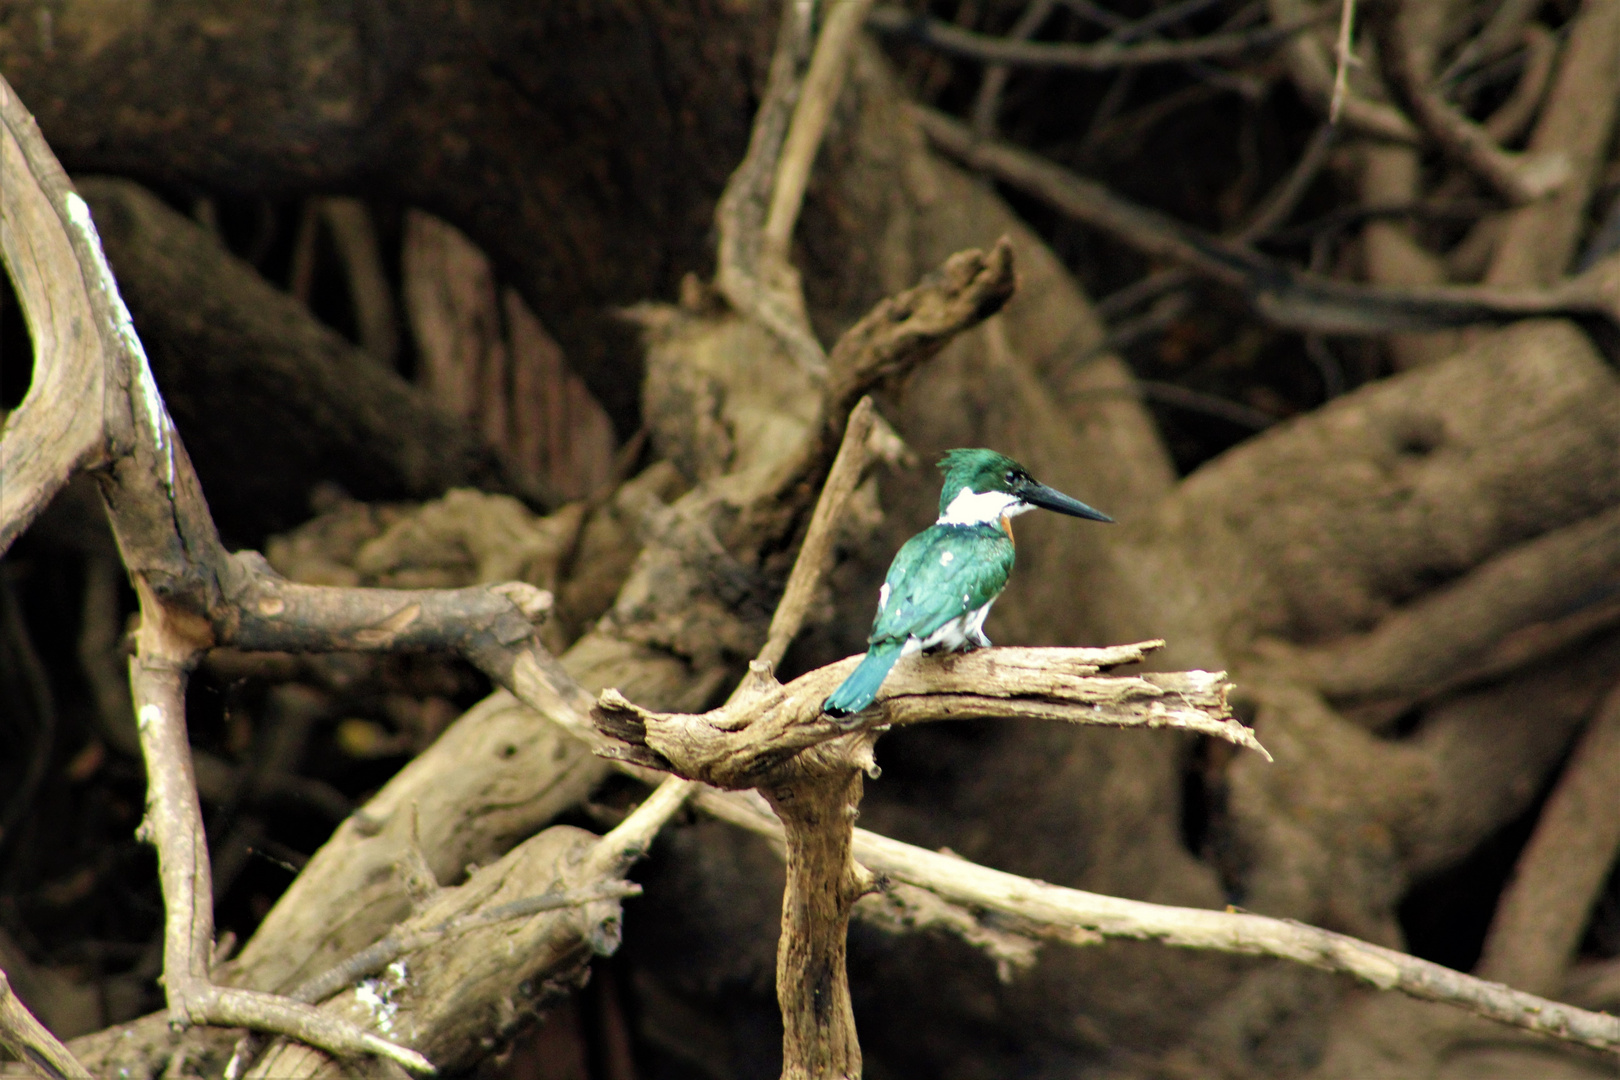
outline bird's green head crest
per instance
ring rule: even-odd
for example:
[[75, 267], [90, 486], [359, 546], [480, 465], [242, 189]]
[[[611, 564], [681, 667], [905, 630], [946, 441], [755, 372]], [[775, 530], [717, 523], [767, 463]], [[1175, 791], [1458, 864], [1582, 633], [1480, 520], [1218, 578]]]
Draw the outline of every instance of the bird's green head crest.
[[1003, 455], [984, 448], [951, 449], [938, 461], [937, 466], [944, 475], [940, 509], [942, 515], [950, 503], [965, 487], [975, 493], [997, 491], [1012, 494], [1030, 481], [1027, 470], [1017, 462]]
[[945, 478], [940, 499], [940, 522], [957, 525], [992, 522], [1038, 507], [1071, 516], [1106, 522], [1114, 520], [1107, 515], [1035, 481], [1023, 466], [1008, 457], [984, 448], [949, 450], [937, 463]]

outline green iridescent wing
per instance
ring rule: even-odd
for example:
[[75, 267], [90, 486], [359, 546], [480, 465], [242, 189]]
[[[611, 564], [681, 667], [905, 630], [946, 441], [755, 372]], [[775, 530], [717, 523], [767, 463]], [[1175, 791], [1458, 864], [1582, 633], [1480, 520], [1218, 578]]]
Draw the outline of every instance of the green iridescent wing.
[[890, 641], [903, 642], [909, 635], [924, 639], [950, 621], [991, 601], [1003, 590], [1014, 564], [1014, 542], [995, 526], [934, 526], [912, 537], [895, 556], [886, 579], [887, 596], [875, 617], [870, 642]]

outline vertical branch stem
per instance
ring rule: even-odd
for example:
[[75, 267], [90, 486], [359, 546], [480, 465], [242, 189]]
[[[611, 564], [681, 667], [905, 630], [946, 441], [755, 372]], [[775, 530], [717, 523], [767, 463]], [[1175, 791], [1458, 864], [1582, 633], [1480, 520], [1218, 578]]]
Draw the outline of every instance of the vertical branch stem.
[[777, 962], [777, 991], [784, 1024], [782, 1080], [831, 1080], [860, 1077], [862, 1065], [848, 985], [846, 962], [848, 925], [854, 903], [870, 888], [871, 875], [854, 861], [852, 846], [855, 814], [862, 792], [862, 774], [851, 769], [776, 786], [763, 792], [784, 825], [787, 851], [786, 885]]
[[141, 598], [142, 620], [136, 655], [130, 659], [130, 681], [140, 743], [148, 779], [146, 810], [138, 835], [156, 848], [166, 915], [164, 942], [165, 989], [172, 1024], [189, 1026], [205, 1019], [191, 1014], [189, 1006], [194, 980], [206, 981], [213, 937], [211, 872], [186, 731], [184, 699], [192, 650], [187, 647], [148, 588], [137, 579]]
[[1342, 0], [1339, 26], [1335, 48], [1335, 71], [1329, 105], [1328, 122], [1336, 125], [1348, 94], [1348, 72], [1353, 61], [1352, 40], [1355, 9], [1355, 0]]
[[775, 669], [802, 626], [817, 588], [831, 563], [839, 520], [860, 482], [868, 459], [867, 445], [874, 421], [875, 408], [870, 396], [862, 398], [850, 412], [840, 446], [815, 507], [799, 554], [772, 619], [765, 644], [756, 659]]
[[1620, 784], [1615, 783], [1620, 767], [1620, 685], [1609, 693], [1577, 745], [1555, 788], [1499, 902], [1475, 974], [1541, 995], [1555, 992], [1576, 951], [1592, 910], [1620, 850]]
[[817, 151], [843, 86], [853, 42], [874, 0], [829, 0], [827, 13], [778, 160], [774, 184], [762, 235], [764, 250], [769, 258], [785, 260]]

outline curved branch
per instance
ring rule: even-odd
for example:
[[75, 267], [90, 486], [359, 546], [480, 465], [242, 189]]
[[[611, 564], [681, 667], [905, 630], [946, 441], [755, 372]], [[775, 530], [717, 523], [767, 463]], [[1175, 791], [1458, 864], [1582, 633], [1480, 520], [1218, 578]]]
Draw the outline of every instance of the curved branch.
[[81, 268], [94, 264], [81, 233], [69, 225], [71, 185], [11, 86], [0, 76], [0, 222], [0, 249], [35, 344], [34, 371], [28, 392], [0, 429], [0, 554], [4, 553], [76, 471], [104, 463], [109, 458], [103, 408], [105, 373], [91, 284]]
[[0, 970], [0, 1044], [49, 1080], [92, 1080], [91, 1074], [53, 1034], [33, 1016], [12, 990], [4, 972]]

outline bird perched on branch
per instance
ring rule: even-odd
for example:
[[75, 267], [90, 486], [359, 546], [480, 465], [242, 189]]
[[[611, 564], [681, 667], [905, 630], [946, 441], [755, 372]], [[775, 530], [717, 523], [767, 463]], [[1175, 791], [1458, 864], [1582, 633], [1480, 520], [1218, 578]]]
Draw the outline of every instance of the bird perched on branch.
[[991, 645], [981, 626], [1007, 582], [1016, 557], [1010, 518], [1038, 507], [1081, 518], [1110, 523], [1113, 518], [1032, 479], [1022, 465], [989, 449], [954, 449], [937, 462], [945, 478], [940, 500], [940, 515], [935, 524], [907, 541], [895, 556], [879, 594], [878, 607], [864, 661], [823, 703], [824, 712], [838, 718], [857, 713], [871, 703], [898, 658], [921, 651], [962, 651]]

